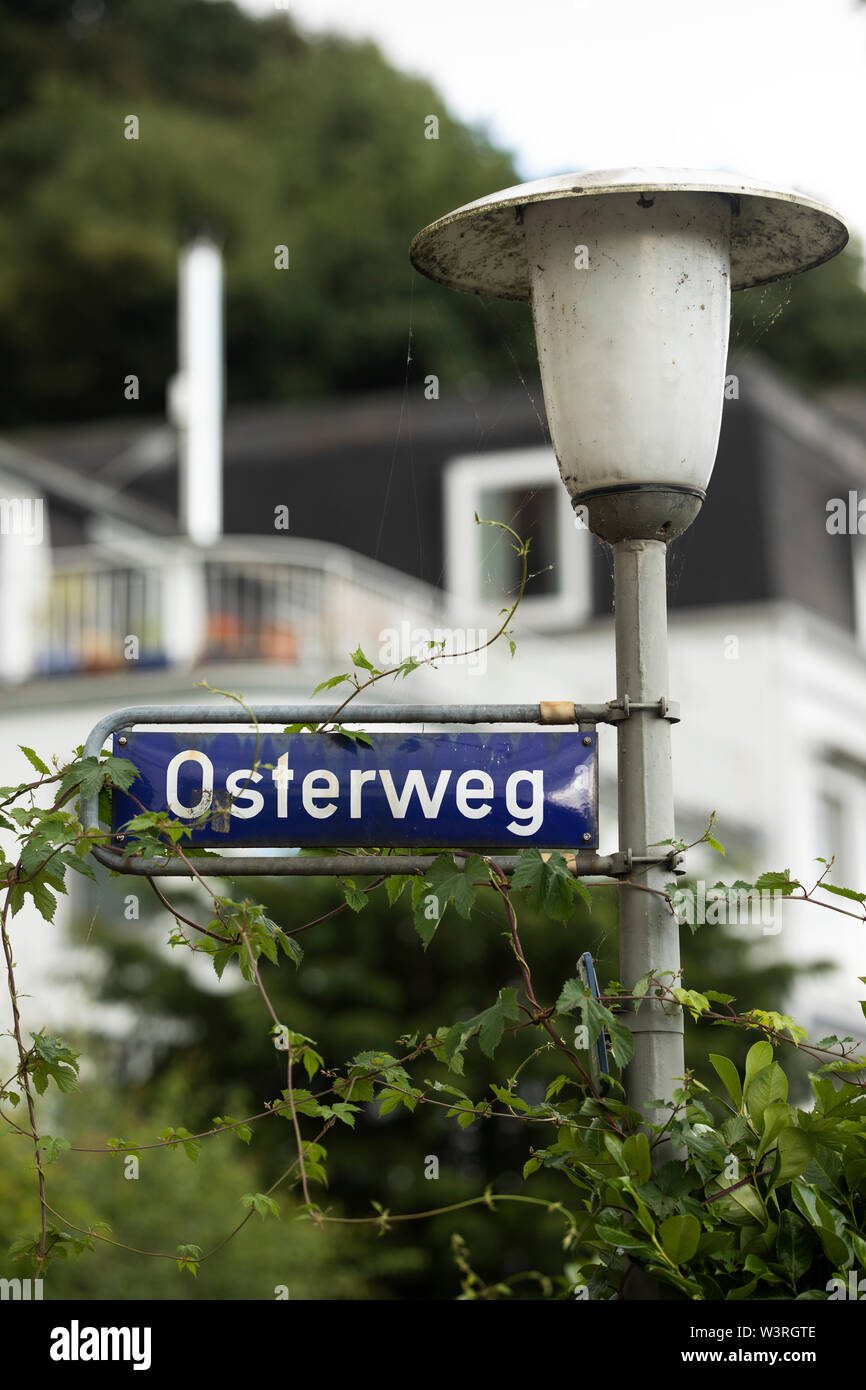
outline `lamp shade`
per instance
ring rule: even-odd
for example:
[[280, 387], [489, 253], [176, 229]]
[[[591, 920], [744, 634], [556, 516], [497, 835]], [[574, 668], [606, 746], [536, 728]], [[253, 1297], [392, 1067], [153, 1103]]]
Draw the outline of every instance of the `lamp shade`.
[[549, 425], [565, 485], [576, 500], [604, 488], [655, 483], [704, 491], [714, 463], [720, 426], [730, 317], [730, 202], [719, 194], [664, 193], [652, 198], [594, 197], [536, 203], [525, 209], [524, 222], [536, 340]]
[[740, 176], [697, 171], [628, 169], [561, 176], [509, 189], [452, 212], [417, 235], [409, 252], [415, 267], [433, 279], [465, 291], [531, 301], [548, 419], [562, 477], [575, 502], [622, 490], [652, 489], [702, 498], [713, 468], [720, 429], [728, 342], [731, 290], [772, 281], [822, 263], [845, 247], [848, 232], [837, 214], [800, 194], [744, 182]]

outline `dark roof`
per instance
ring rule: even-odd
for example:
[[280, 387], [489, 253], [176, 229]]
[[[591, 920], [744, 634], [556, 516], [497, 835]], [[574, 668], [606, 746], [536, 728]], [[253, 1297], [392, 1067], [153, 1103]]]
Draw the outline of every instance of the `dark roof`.
[[[237, 407], [228, 412], [225, 435], [224, 515], [227, 534], [274, 535], [275, 507], [289, 507], [291, 535], [338, 543], [431, 583], [443, 582], [443, 467], [452, 456], [548, 444], [541, 388], [532, 382], [470, 396], [444, 390], [439, 400], [426, 400], [421, 389], [291, 406]], [[739, 398], [726, 401], [718, 456], [706, 506], [686, 535], [671, 548], [671, 602], [675, 607], [788, 598], [850, 630], [854, 621], [850, 542], [826, 531], [826, 500], [866, 481], [866, 434], [851, 416], [827, 408], [791, 388], [755, 356], [731, 367], [739, 376]], [[52, 543], [67, 543], [77, 524], [85, 536], [87, 514], [114, 516], [166, 536], [177, 531], [177, 458], [174, 436], [164, 420], [133, 416], [83, 427], [21, 431], [15, 443], [30, 450], [30, 457], [0, 449], [0, 467], [30, 469], [51, 500]], [[595, 560], [595, 612], [610, 611], [610, 561], [600, 545]]]

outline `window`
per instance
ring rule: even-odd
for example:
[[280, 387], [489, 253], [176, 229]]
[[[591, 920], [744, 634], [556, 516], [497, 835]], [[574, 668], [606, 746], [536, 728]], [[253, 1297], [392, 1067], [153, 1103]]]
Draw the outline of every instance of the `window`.
[[475, 524], [475, 513], [483, 520], [502, 522], [512, 527], [523, 539], [530, 539], [529, 568], [530, 580], [521, 609], [528, 624], [541, 628], [577, 625], [591, 617], [591, 534], [577, 524], [569, 497], [559, 477], [555, 456], [550, 449], [543, 448], [458, 457], [448, 464], [445, 476], [445, 549], [447, 590], [457, 599], [496, 610], [517, 596], [522, 565], [507, 534], [496, 528]]

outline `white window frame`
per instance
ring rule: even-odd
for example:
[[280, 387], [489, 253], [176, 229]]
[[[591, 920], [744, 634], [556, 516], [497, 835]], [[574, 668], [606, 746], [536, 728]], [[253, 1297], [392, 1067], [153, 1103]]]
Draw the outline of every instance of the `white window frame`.
[[855, 636], [857, 644], [861, 650], [866, 651], [866, 537], [859, 534], [852, 537], [852, 554], [851, 558], [853, 587]]
[[[531, 581], [519, 609], [528, 623], [539, 628], [580, 625], [592, 616], [591, 532], [578, 526], [569, 497], [561, 481], [554, 451], [545, 447], [456, 456], [447, 463], [444, 476], [444, 543], [446, 588], [451, 600], [469, 602], [476, 608], [489, 602], [489, 595], [483, 592], [475, 559], [477, 552], [477, 528], [474, 518], [476, 511], [481, 515], [480, 494], [491, 487], [515, 487], [556, 486], [557, 504], [558, 593], [533, 597]], [[532, 550], [528, 559], [532, 573]]]

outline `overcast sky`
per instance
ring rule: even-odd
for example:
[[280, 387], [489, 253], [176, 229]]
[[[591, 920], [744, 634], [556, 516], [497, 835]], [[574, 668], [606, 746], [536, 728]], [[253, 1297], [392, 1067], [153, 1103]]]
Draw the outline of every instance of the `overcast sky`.
[[[866, 186], [863, 151], [866, 80], [866, 5], [851, 0], [633, 0], [355, 0], [288, 0], [289, 11], [305, 31], [333, 28], [348, 35], [373, 37], [396, 66], [430, 78], [459, 118], [484, 125], [496, 142], [513, 151], [523, 178], [594, 168], [651, 165], [738, 169], [766, 181], [800, 188], [834, 207], [866, 240]], [[241, 0], [246, 9], [260, 14], [284, 7], [275, 0]]]

